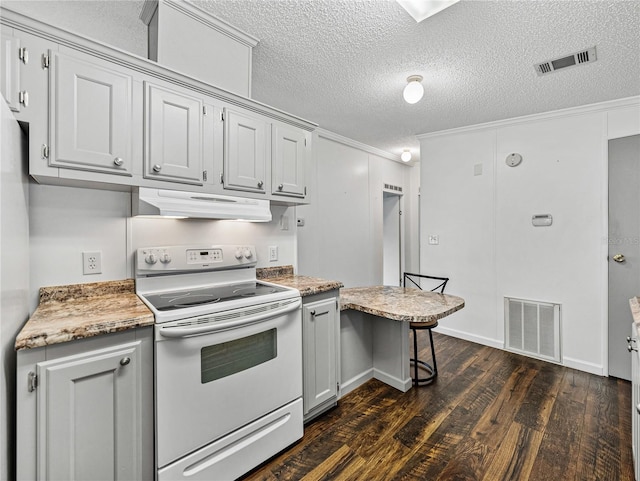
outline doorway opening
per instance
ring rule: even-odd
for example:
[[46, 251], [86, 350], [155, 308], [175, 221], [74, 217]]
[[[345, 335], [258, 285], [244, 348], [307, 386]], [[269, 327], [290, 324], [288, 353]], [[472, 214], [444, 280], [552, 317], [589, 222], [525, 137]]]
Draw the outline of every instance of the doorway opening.
[[403, 240], [402, 229], [403, 225], [402, 218], [402, 195], [395, 193], [384, 191], [383, 194], [383, 284], [389, 286], [400, 286], [402, 282], [402, 276], [404, 260], [402, 244]]
[[627, 380], [631, 380], [631, 359], [627, 348], [627, 337], [631, 335], [632, 318], [629, 305], [629, 299], [640, 294], [640, 189], [640, 135], [609, 140], [608, 153], [608, 321], [607, 327], [608, 339], [608, 375]]

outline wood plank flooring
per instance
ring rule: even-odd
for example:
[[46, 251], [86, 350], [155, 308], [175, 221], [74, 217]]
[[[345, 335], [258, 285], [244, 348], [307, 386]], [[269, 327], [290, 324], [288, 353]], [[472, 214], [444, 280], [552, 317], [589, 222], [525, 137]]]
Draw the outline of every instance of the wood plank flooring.
[[[630, 382], [597, 376], [434, 333], [439, 374], [435, 383], [402, 393], [376, 380], [372, 380], [341, 399], [337, 407], [306, 426], [304, 439], [245, 476], [244, 481], [320, 480], [503, 481], [633, 481], [631, 442], [631, 387]], [[419, 344], [426, 347], [429, 341], [420, 334]], [[428, 351], [421, 356], [428, 359]]]

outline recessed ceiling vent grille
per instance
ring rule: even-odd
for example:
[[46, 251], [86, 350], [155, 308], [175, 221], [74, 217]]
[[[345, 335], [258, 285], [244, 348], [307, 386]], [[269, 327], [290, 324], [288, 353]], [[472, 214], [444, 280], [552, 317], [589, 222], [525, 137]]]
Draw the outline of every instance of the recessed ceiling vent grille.
[[552, 60], [546, 61], [535, 65], [535, 69], [539, 77], [540, 76], [552, 73], [558, 70], [593, 62], [597, 60], [595, 45], [594, 47], [566, 56]]

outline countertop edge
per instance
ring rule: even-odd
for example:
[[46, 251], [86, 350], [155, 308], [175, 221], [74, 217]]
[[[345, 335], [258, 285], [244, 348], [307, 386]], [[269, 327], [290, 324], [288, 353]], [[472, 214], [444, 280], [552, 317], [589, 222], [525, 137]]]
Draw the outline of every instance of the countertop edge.
[[295, 289], [300, 292], [301, 297], [305, 297], [343, 288], [343, 283], [339, 281], [331, 280], [308, 276], [294, 275], [286, 275], [278, 277], [262, 278], [263, 281]]
[[41, 302], [17, 335], [14, 344], [15, 351], [42, 347], [149, 326], [155, 323], [154, 315], [136, 294], [133, 279], [128, 279], [121, 281], [109, 281], [92, 283], [81, 285], [57, 286], [40, 288]]

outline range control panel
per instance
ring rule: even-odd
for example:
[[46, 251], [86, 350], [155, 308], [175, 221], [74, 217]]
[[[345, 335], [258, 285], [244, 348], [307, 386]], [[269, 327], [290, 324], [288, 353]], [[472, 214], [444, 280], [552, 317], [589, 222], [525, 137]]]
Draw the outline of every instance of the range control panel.
[[237, 267], [251, 267], [256, 265], [257, 259], [255, 246], [245, 245], [218, 245], [214, 246], [174, 246], [139, 248], [136, 253], [136, 269], [137, 275], [152, 274], [167, 271], [190, 271], [231, 269]]

